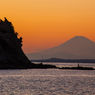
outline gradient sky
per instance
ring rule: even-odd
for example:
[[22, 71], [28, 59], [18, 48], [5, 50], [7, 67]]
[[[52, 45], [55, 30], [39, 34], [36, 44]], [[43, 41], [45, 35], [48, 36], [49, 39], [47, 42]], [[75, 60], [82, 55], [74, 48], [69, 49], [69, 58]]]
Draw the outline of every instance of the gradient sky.
[[95, 0], [1, 0], [0, 3], [0, 18], [3, 19], [5, 17], [10, 21], [12, 22], [16, 32], [20, 33], [19, 34], [23, 39], [23, 49], [25, 53], [29, 53], [38, 51], [49, 48], [54, 47], [63, 43], [71, 38], [75, 36], [84, 36], [90, 39], [95, 42]]

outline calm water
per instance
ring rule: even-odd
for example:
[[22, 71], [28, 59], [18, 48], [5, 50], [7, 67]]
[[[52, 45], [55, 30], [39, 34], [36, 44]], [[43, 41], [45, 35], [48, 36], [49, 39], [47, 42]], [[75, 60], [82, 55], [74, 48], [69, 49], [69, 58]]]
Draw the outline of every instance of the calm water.
[[[67, 70], [49, 69], [29, 69], [27, 70], [0, 70], [0, 95], [95, 95], [95, 70]], [[75, 63], [49, 63], [52, 64], [56, 64], [56, 65], [61, 67], [62, 66], [77, 66], [77, 64]], [[82, 63], [79, 65], [84, 66], [95, 67], [95, 64], [82, 64]]]

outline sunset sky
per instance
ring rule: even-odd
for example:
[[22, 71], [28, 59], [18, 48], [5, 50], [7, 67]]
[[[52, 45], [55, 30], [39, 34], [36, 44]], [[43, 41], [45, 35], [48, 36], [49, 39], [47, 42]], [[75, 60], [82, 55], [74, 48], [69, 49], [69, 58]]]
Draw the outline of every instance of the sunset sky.
[[12, 21], [15, 31], [19, 33], [19, 37], [20, 35], [23, 39], [23, 47], [22, 47], [24, 52], [27, 53], [35, 52], [54, 47], [63, 43], [71, 38], [72, 38], [75, 36], [84, 36], [95, 42], [95, 0], [0, 0], [0, 17], [3, 21], [5, 16], [11, 23]]

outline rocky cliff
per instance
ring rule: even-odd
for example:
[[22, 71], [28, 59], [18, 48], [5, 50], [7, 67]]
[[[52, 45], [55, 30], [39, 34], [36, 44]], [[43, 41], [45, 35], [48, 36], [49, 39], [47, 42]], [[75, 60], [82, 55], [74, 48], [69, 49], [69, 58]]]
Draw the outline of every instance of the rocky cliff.
[[22, 48], [22, 37], [19, 37], [18, 39], [18, 33], [14, 31], [14, 28], [11, 22], [9, 22], [5, 17], [5, 20], [4, 21], [0, 20], [0, 69], [24, 69], [39, 68], [57, 68], [56, 66], [52, 65], [45, 65], [47, 64], [43, 65], [41, 62], [41, 64], [37, 64], [31, 63], [23, 52], [21, 46]]
[[0, 20], [0, 65], [5, 65], [3, 66], [8, 65], [16, 65], [14, 66], [19, 65], [25, 65], [34, 64], [30, 62], [23, 52], [21, 48], [22, 46], [22, 37], [18, 38], [18, 33], [14, 31], [14, 28], [11, 22], [9, 22], [5, 17], [5, 20], [4, 21]]

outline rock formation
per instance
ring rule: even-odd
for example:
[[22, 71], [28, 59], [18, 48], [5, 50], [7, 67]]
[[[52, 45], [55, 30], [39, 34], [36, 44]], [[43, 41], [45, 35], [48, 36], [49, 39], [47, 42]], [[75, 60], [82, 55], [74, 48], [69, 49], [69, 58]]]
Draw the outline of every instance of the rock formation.
[[0, 69], [22, 69], [37, 68], [56, 68], [56, 66], [52, 65], [51, 65], [35, 64], [30, 62], [26, 56], [23, 52], [21, 48], [22, 46], [22, 37], [18, 38], [18, 33], [14, 31], [14, 28], [11, 22], [9, 22], [5, 17], [5, 20], [4, 21], [0, 20]]
[[21, 65], [25, 65], [34, 64], [30, 62], [23, 52], [21, 48], [22, 46], [22, 37], [18, 38], [18, 33], [14, 31], [14, 28], [11, 22], [9, 22], [5, 17], [5, 20], [4, 21], [0, 20], [0, 65], [5, 65], [3, 66], [10, 65], [16, 65], [14, 66]]

